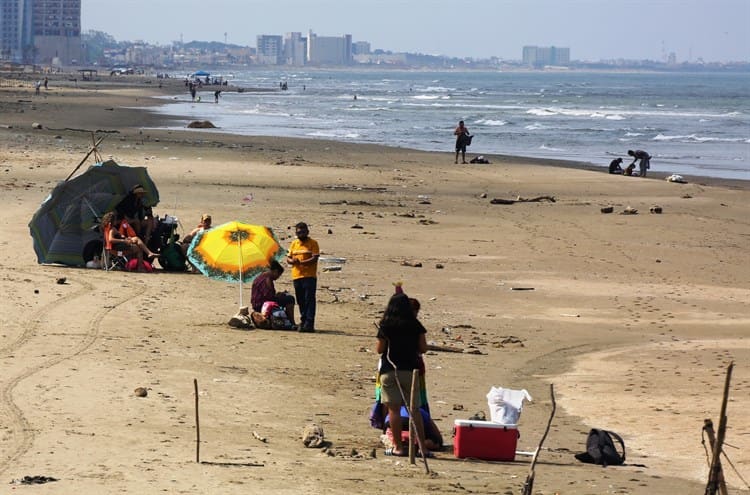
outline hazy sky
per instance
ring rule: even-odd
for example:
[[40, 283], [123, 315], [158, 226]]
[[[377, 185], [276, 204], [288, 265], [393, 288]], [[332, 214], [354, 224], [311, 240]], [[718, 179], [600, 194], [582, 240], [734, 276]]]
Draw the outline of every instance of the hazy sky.
[[374, 49], [485, 58], [492, 56], [520, 60], [522, 45], [532, 45], [570, 47], [572, 60], [593, 60], [620, 58], [662, 60], [670, 52], [675, 52], [679, 61], [702, 59], [709, 61], [750, 61], [750, 0], [374, 0], [82, 0], [82, 28], [106, 31], [119, 40], [137, 40], [165, 44], [177, 40], [225, 41], [246, 46], [256, 46], [256, 36], [262, 34], [283, 34], [294, 31], [305, 33], [310, 29], [320, 36], [352, 35], [354, 41], [369, 41]]

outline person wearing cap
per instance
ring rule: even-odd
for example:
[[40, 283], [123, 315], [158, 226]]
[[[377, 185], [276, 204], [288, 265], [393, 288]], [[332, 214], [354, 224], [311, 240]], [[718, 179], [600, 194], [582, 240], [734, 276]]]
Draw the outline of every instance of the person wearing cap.
[[287, 262], [291, 267], [291, 274], [297, 302], [300, 312], [299, 332], [314, 332], [314, 322], [316, 310], [317, 269], [320, 252], [317, 241], [309, 237], [309, 229], [306, 223], [300, 222], [295, 225], [296, 239], [292, 242], [288, 251]]
[[148, 245], [153, 228], [153, 216], [147, 210], [143, 202], [143, 198], [145, 194], [145, 189], [142, 185], [137, 184], [130, 190], [128, 194], [115, 208], [116, 211], [121, 218], [127, 221], [130, 225], [143, 240]]

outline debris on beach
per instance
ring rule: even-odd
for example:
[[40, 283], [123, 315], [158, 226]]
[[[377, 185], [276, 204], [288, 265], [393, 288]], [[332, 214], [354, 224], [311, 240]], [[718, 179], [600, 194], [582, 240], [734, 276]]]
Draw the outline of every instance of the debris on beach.
[[56, 283], [62, 285], [62, 284], [66, 284], [66, 277], [60, 277], [56, 279]]
[[638, 210], [629, 206], [628, 206], [619, 214], [624, 215], [633, 215], [637, 214]]
[[552, 196], [543, 195], [532, 198], [525, 198], [518, 196], [515, 200], [509, 199], [495, 198], [489, 201], [492, 204], [509, 205], [520, 202], [537, 202], [548, 201], [554, 203], [556, 202], [555, 198]]
[[208, 120], [203, 120], [205, 121], [191, 121], [187, 126], [187, 128], [216, 128], [216, 127], [212, 122]]
[[39, 475], [29, 476], [28, 475], [21, 478], [12, 480], [11, 484], [29, 485], [44, 484], [51, 482], [59, 481], [57, 478]]
[[400, 263], [401, 266], [416, 267], [421, 267], [423, 266], [421, 262], [415, 262], [404, 260]]
[[608, 207], [603, 207], [600, 209], [601, 213], [606, 214], [612, 213], [614, 211], [614, 207], [612, 206], [606, 206]]
[[148, 393], [147, 389], [143, 387], [137, 387], [134, 391], [134, 395], [137, 397], [147, 397]]
[[322, 427], [314, 423], [310, 423], [303, 429], [302, 438], [303, 444], [308, 448], [319, 448], [324, 446], [325, 442], [324, 437], [325, 439], [324, 432]]
[[653, 214], [661, 214], [663, 210], [662, 211], [662, 207], [658, 205], [653, 205], [655, 206], [650, 207], [649, 212]]

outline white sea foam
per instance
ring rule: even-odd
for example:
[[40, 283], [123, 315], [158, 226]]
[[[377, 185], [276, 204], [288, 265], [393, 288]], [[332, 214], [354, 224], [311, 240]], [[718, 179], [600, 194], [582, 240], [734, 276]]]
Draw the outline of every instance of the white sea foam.
[[563, 152], [566, 150], [559, 148], [551, 147], [544, 144], [543, 144], [538, 148], [541, 149], [550, 151], [554, 151]]
[[440, 86], [429, 86], [425, 88], [424, 87], [423, 91], [428, 92], [441, 92], [443, 93], [457, 90], [454, 88], [448, 88]]
[[530, 124], [525, 126], [524, 129], [529, 130], [540, 130], [547, 129], [551, 128], [540, 123], [535, 122], [535, 123]]
[[474, 122], [479, 125], [496, 126], [503, 126], [508, 124], [508, 122], [503, 120], [481, 119]]
[[544, 108], [533, 108], [526, 111], [527, 114], [539, 116], [549, 116], [558, 115], [559, 112]]
[[642, 136], [643, 134], [644, 133], [634, 132], [628, 132], [624, 135], [628, 137], [633, 137]]
[[747, 142], [746, 138], [723, 138], [700, 136], [695, 134], [685, 135], [667, 135], [659, 134], [651, 140], [660, 141], [671, 141], [676, 140], [700, 142]]

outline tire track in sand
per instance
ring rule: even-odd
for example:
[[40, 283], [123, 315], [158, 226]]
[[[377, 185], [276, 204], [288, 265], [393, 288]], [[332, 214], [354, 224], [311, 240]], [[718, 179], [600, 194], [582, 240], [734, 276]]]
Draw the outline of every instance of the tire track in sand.
[[[0, 459], [0, 474], [4, 473], [8, 468], [32, 447], [35, 435], [34, 430], [22, 411], [13, 400], [13, 393], [18, 384], [37, 373], [74, 357], [85, 351], [98, 339], [103, 318], [118, 307], [143, 293], [141, 285], [97, 311], [86, 326], [84, 332], [70, 333], [62, 337], [67, 339], [81, 338], [69, 351], [26, 368], [19, 373], [4, 376], [0, 384], [0, 417], [6, 416], [6, 425], [11, 437]], [[75, 283], [80, 283], [82, 288], [64, 296], [55, 299], [44, 305], [27, 317], [22, 325], [23, 330], [15, 340], [0, 349], [0, 359], [7, 359], [32, 344], [38, 332], [53, 310], [65, 312], [65, 308], [74, 301], [97, 290], [96, 285], [79, 278]], [[109, 298], [114, 299], [110, 294]]]

